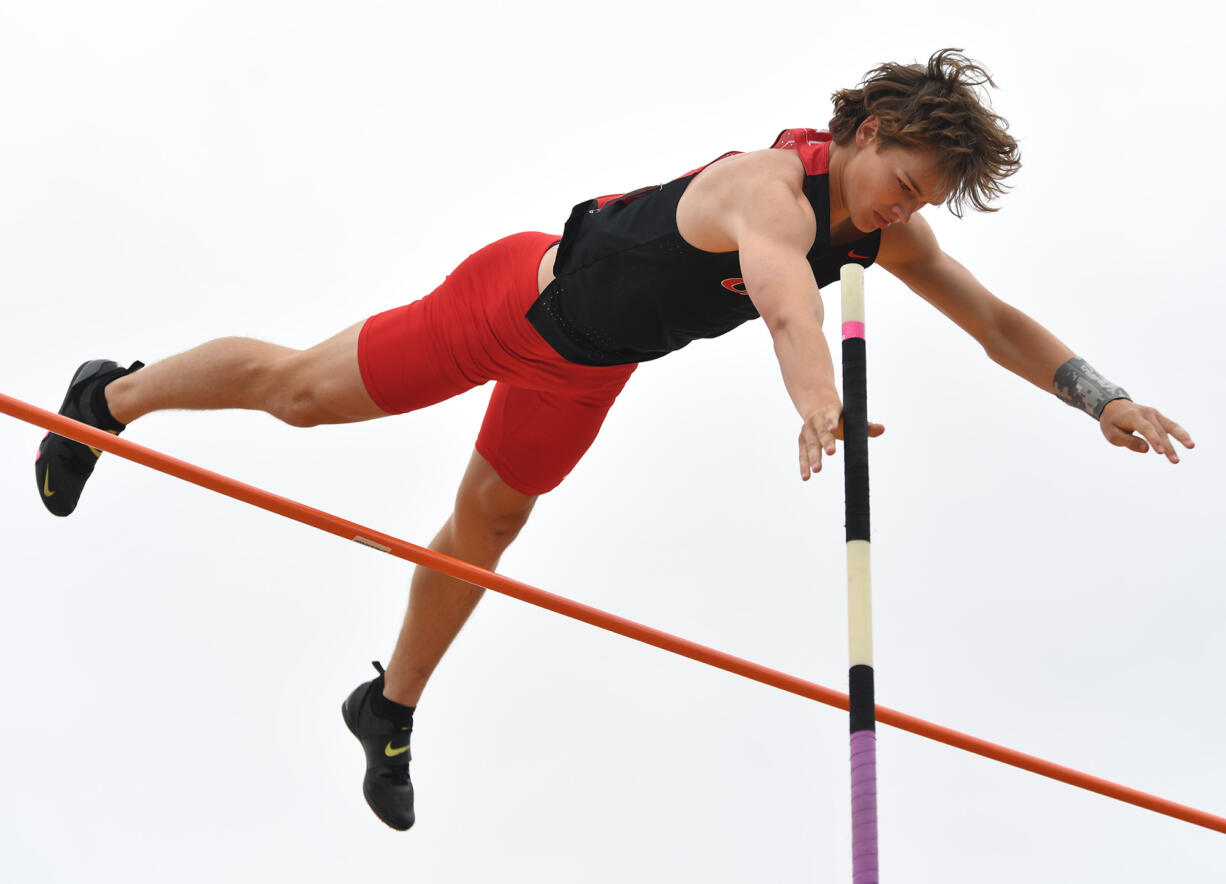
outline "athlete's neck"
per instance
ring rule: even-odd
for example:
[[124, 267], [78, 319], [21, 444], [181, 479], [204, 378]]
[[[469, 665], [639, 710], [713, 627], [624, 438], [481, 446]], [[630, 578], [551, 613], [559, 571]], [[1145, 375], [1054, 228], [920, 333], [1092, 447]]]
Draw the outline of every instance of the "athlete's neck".
[[834, 230], [849, 219], [849, 214], [843, 194], [843, 174], [852, 149], [840, 147], [837, 143], [831, 141], [829, 149], [829, 164], [828, 177], [830, 200], [830, 228]]

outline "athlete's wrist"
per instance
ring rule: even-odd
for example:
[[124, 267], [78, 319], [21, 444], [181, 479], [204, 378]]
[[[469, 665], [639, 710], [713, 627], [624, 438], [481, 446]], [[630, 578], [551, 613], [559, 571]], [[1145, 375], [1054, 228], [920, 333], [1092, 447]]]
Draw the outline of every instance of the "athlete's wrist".
[[1053, 381], [1055, 395], [1063, 402], [1088, 414], [1098, 421], [1108, 403], [1119, 399], [1132, 400], [1126, 390], [1110, 381], [1080, 357], [1072, 357], [1057, 369]]

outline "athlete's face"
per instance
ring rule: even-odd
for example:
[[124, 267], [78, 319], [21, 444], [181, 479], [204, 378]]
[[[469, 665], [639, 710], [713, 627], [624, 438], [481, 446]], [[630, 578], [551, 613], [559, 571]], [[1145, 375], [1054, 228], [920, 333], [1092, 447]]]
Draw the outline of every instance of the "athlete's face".
[[926, 205], [940, 205], [948, 195], [941, 190], [941, 178], [935, 151], [895, 146], [883, 147], [879, 143], [877, 117], [868, 117], [857, 131], [855, 139], [856, 150], [847, 163], [843, 178], [843, 197], [852, 224], [858, 229], [866, 232], [908, 222], [913, 215]]

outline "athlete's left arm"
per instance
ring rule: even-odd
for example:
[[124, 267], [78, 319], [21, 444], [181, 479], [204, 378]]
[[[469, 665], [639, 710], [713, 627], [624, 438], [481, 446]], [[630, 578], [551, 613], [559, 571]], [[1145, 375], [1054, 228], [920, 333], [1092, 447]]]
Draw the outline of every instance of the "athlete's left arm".
[[[961, 264], [942, 251], [928, 223], [916, 214], [905, 224], [897, 224], [884, 231], [877, 262], [972, 336], [993, 361], [1070, 404], [1085, 405], [1087, 386], [1095, 396], [1125, 395], [1123, 390], [1112, 386], [1043, 326], [1019, 310], [996, 297]], [[1116, 397], [1090, 412], [1098, 411], [1099, 426], [1109, 443], [1143, 453], [1151, 447], [1174, 463], [1180, 460], [1167, 434], [1175, 436], [1188, 449], [1194, 445], [1186, 430], [1154, 408]]]

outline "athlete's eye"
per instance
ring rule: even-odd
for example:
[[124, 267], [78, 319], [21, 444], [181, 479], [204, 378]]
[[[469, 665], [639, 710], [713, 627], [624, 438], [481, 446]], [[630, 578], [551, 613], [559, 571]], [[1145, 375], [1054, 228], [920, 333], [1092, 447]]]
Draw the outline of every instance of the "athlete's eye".
[[898, 182], [903, 190], [907, 193], [912, 193], [911, 189], [902, 179], [898, 179]]

